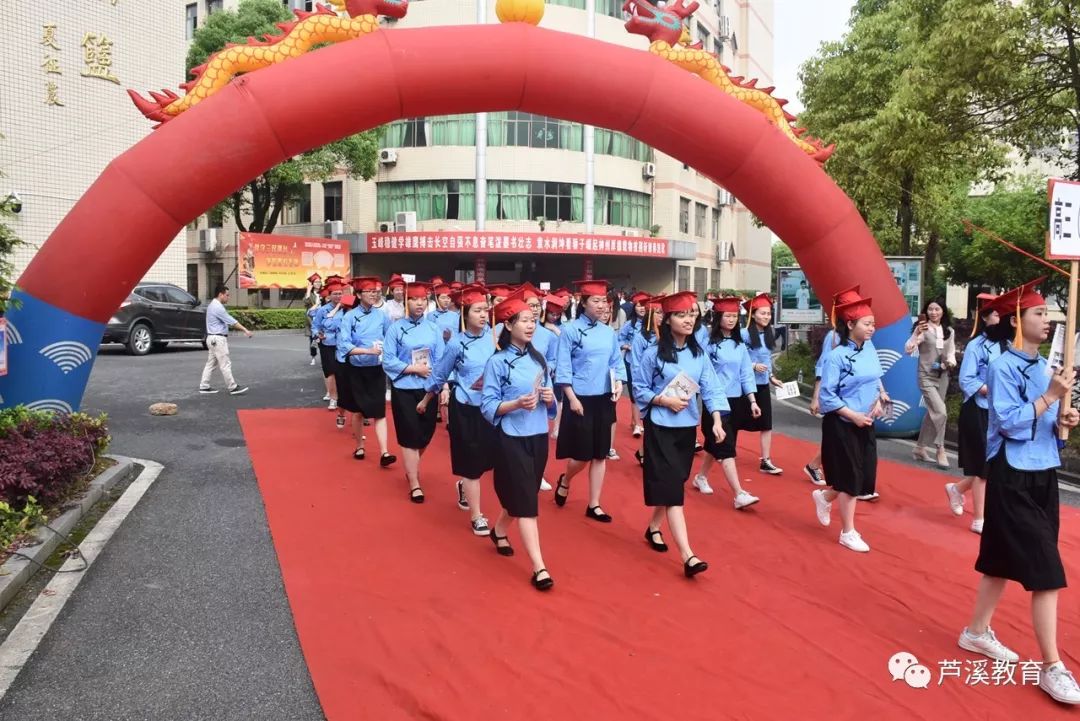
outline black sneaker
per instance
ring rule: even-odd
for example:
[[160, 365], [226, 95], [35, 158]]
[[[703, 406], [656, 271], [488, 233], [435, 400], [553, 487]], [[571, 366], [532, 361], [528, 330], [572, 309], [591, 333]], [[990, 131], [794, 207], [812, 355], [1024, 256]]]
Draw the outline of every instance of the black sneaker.
[[811, 482], [819, 486], [827, 484], [822, 474], [820, 468], [812, 468], [808, 463], [804, 468], [804, 472]]
[[771, 475], [780, 475], [783, 471], [772, 463], [771, 459], [765, 458], [760, 460], [759, 470], [764, 473]]
[[460, 510], [469, 510], [469, 504], [463, 489], [463, 480], [459, 479], [456, 483], [458, 498], [457, 503]]
[[211, 387], [206, 388], [199, 388], [199, 394], [214, 394], [219, 393], [219, 390]]
[[240, 395], [245, 393], [250, 389], [245, 386], [239, 386], [239, 385], [230, 389], [229, 392], [232, 395]]

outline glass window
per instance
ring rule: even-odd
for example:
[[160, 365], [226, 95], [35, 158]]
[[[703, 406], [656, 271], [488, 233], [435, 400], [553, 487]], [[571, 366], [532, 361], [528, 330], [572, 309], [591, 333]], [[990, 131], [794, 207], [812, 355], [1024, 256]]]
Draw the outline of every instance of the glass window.
[[708, 290], [716, 291], [720, 289], [720, 283], [721, 283], [719, 270], [714, 269], [710, 271], [711, 279], [710, 286]]
[[178, 288], [165, 287], [164, 291], [168, 302], [178, 304], [191, 305], [193, 298], [185, 292]]
[[694, 233], [696, 237], [704, 238], [706, 237], [707, 207], [700, 203], [695, 203], [695, 226]]
[[285, 224], [305, 224], [311, 222], [311, 188], [310, 184], [305, 184], [299, 193], [299, 199], [286, 207], [285, 214]]
[[471, 180], [436, 180], [415, 182], [380, 182], [377, 186], [377, 220], [385, 222], [394, 220], [397, 212], [416, 212], [418, 221], [431, 220], [471, 220], [475, 218], [475, 182]]
[[685, 198], [680, 198], [680, 211], [679, 222], [680, 232], [688, 234], [690, 231], [690, 201]]
[[622, 8], [624, 4], [624, 0], [596, 0], [595, 5], [596, 12], [608, 16], [622, 19], [624, 15]]
[[595, 199], [598, 209], [602, 203], [607, 212], [594, 219], [597, 223], [645, 229], [651, 227], [651, 198], [649, 194], [621, 189], [598, 187]]
[[206, 0], [207, 15], [223, 10], [223, 0]]
[[154, 302], [169, 302], [163, 289], [159, 287], [144, 287], [140, 288], [137, 288], [134, 292], [144, 298]]
[[719, 241], [720, 211], [717, 207], [712, 210], [712, 233], [711, 238], [715, 241]]
[[343, 190], [341, 181], [323, 183], [324, 203], [324, 221], [328, 221], [343, 220]]
[[198, 282], [199, 268], [198, 264], [187, 264], [187, 289], [190, 294], [195, 297], [199, 297]]
[[217, 288], [224, 283], [224, 264], [219, 262], [208, 263], [206, 267], [207, 273], [207, 281], [208, 299], [215, 297], [212, 295]]
[[711, 39], [709, 33], [701, 23], [696, 23], [697, 41], [702, 42], [702, 49], [708, 52], [712, 51]]
[[511, 181], [488, 181], [487, 219], [518, 220], [535, 220], [542, 217], [546, 220], [560, 220], [576, 222], [582, 222], [584, 217], [584, 186], [570, 183]]
[[581, 124], [518, 111], [512, 111], [501, 113], [490, 113], [488, 143], [492, 147], [507, 146], [542, 148], [554, 148], [578, 151], [583, 151], [583, 128]]
[[192, 40], [198, 25], [198, 8], [196, 3], [185, 5], [185, 36], [187, 40]]
[[585, 9], [586, 5], [586, 0], [548, 0], [548, 4], [553, 5], [564, 6], [579, 9]]
[[690, 266], [679, 265], [678, 268], [678, 291], [681, 292], [690, 290]]
[[694, 269], [694, 286], [693, 290], [698, 296], [699, 300], [704, 298], [707, 288], [706, 289], [708, 269], [698, 267]]
[[650, 162], [654, 160], [652, 148], [645, 144], [623, 133], [602, 128], [596, 128], [595, 133], [594, 147], [597, 154], [610, 155], [645, 162]]
[[475, 145], [475, 114], [413, 118], [396, 121], [384, 126], [380, 147], [388, 148], [438, 146], [468, 146]]

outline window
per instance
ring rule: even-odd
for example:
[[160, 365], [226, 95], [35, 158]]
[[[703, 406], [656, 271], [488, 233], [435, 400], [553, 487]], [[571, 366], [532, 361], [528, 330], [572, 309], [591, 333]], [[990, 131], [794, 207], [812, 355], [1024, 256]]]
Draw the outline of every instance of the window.
[[488, 181], [487, 219], [518, 220], [534, 220], [541, 217], [550, 221], [563, 220], [582, 222], [584, 217], [584, 186], [578, 184], [547, 182], [510, 181]]
[[207, 15], [224, 10], [223, 9], [223, 0], [206, 0]]
[[199, 267], [198, 264], [187, 264], [187, 289], [190, 294], [195, 297], [199, 297], [198, 284]]
[[651, 198], [649, 194], [614, 188], [596, 187], [594, 199], [594, 223], [602, 225], [612, 225], [648, 229], [651, 225]]
[[715, 291], [720, 289], [721, 285], [721, 274], [719, 270], [714, 269], [710, 271], [711, 281], [709, 290]]
[[290, 305], [295, 302], [303, 301], [306, 290], [301, 288], [292, 289], [283, 288], [279, 290], [279, 301], [288, 302]]
[[602, 14], [612, 17], [623, 19], [623, 10], [624, 0], [596, 0], [595, 5], [596, 12]]
[[162, 290], [164, 290], [167, 302], [186, 305], [192, 305], [193, 298], [189, 294], [178, 288], [166, 287]]
[[704, 268], [694, 268], [694, 286], [693, 290], [697, 295], [699, 299], [703, 299], [707, 289], [706, 287], [708, 270]]
[[192, 40], [195, 32], [198, 26], [198, 8], [196, 3], [185, 5], [185, 36], [187, 40]]
[[343, 220], [343, 190], [341, 181], [323, 183], [324, 203], [324, 221]]
[[167, 298], [163, 289], [159, 287], [143, 287], [135, 289], [134, 293], [150, 301], [162, 303], [168, 302]]
[[217, 205], [207, 212], [207, 218], [208, 228], [218, 229], [222, 229], [225, 213], [225, 208], [221, 205]]
[[689, 266], [679, 265], [677, 273], [678, 277], [677, 280], [679, 292], [690, 290], [690, 270]]
[[[377, 221], [394, 221], [397, 212], [417, 212], [417, 221], [450, 219], [475, 220], [475, 182], [471, 180], [437, 180], [414, 182], [380, 182], [377, 186]], [[489, 197], [492, 182], [489, 180]]]
[[543, 148], [554, 148], [578, 151], [583, 151], [583, 125], [518, 111], [489, 114], [488, 141], [489, 147], [508, 146]]
[[222, 262], [207, 263], [207, 278], [208, 298], [212, 298], [214, 290], [224, 283], [224, 267]]
[[391, 123], [384, 127], [381, 148], [440, 146], [470, 146], [476, 143], [475, 114], [412, 118]]
[[712, 210], [712, 233], [711, 237], [713, 241], [719, 241], [720, 211], [717, 207]]
[[553, 5], [564, 6], [579, 9], [585, 9], [586, 5], [586, 0], [548, 0], [548, 4]]
[[710, 53], [712, 49], [710, 35], [703, 25], [701, 23], [697, 23], [696, 27], [697, 35], [697, 41], [701, 42], [703, 50]]
[[690, 230], [690, 201], [685, 198], [680, 198], [680, 208], [679, 225], [681, 233], [689, 234]]
[[285, 210], [285, 224], [305, 224], [311, 222], [311, 188], [310, 184], [305, 184], [299, 193], [299, 199], [289, 204]]
[[654, 160], [652, 148], [645, 144], [623, 133], [602, 128], [596, 128], [594, 136], [594, 146], [596, 154], [610, 155], [645, 162], [650, 162]]
[[695, 224], [694, 233], [696, 237], [706, 238], [707, 206], [700, 203], [695, 203]]

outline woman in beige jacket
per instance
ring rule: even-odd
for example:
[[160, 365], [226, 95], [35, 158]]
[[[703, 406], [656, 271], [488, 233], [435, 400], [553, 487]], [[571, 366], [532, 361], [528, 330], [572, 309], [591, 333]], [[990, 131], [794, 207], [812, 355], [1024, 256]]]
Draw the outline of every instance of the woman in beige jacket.
[[[942, 300], [930, 300], [925, 306], [905, 349], [910, 355], [918, 354], [917, 380], [927, 412], [923, 422], [914, 453], [915, 460], [926, 462], [936, 462], [939, 467], [948, 469], [949, 465], [944, 446], [944, 440], [947, 421], [947, 407], [945, 401], [950, 379], [949, 374], [957, 365], [955, 354], [955, 335], [947, 308]], [[936, 448], [936, 459], [928, 456], [927, 451], [931, 448]]]

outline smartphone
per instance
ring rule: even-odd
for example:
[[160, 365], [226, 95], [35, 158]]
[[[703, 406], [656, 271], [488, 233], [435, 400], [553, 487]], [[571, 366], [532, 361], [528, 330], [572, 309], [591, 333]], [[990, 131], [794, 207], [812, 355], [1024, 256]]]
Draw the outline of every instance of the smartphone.
[[928, 322], [928, 318], [926, 314], [919, 314], [918, 318], [918, 322], [921, 324], [926, 323]]

